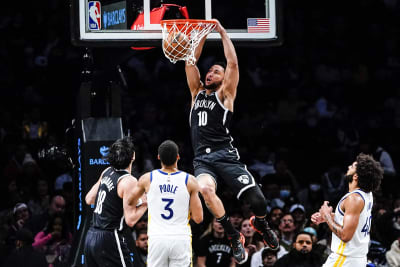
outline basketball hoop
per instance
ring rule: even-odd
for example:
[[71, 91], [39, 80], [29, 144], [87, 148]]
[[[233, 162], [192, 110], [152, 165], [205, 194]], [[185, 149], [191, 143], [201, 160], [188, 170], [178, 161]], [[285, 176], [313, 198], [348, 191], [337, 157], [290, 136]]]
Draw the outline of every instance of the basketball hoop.
[[176, 19], [172, 20], [161, 20], [162, 34], [163, 41], [162, 42], [162, 46], [164, 54], [173, 64], [180, 60], [186, 61], [189, 64], [193, 65], [197, 62], [194, 53], [202, 38], [213, 30], [216, 26], [216, 22], [212, 20], [183, 19], [182, 19]]

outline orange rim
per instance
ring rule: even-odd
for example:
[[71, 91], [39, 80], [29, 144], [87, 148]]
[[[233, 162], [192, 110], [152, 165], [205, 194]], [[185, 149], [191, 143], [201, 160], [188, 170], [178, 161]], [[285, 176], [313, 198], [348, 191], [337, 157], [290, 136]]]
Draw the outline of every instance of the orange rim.
[[169, 20], [161, 20], [160, 23], [162, 27], [165, 24], [168, 30], [174, 25], [177, 25], [178, 29], [181, 29], [187, 22], [189, 25], [189, 27], [190, 29], [194, 27], [194, 25], [202, 23], [205, 24], [216, 24], [216, 21], [212, 20], [193, 19], [173, 19]]

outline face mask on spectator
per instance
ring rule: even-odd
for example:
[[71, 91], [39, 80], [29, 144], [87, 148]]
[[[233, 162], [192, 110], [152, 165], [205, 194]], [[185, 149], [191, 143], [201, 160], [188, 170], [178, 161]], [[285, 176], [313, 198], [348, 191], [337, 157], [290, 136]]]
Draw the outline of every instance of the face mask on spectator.
[[291, 192], [290, 190], [283, 189], [285, 190], [280, 190], [280, 197], [283, 199], [285, 199], [289, 197]]

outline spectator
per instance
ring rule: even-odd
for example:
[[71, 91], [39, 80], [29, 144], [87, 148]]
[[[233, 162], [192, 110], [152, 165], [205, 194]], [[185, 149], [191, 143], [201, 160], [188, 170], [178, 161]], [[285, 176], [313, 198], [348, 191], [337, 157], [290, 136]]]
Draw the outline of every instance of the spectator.
[[22, 166], [22, 171], [21, 175], [17, 178], [17, 184], [23, 197], [26, 201], [32, 197], [32, 189], [35, 188], [35, 183], [37, 179], [44, 179], [44, 175], [41, 169], [35, 160], [29, 152], [25, 156]]
[[[251, 267], [257, 267], [262, 266], [263, 262], [263, 257], [262, 255], [265, 249], [269, 250], [271, 249], [267, 246], [256, 252], [252, 255], [251, 260]], [[287, 254], [288, 253], [284, 247], [282, 246], [280, 246], [278, 251], [276, 251], [276, 255], [277, 259], [281, 258], [282, 256]], [[279, 239], [280, 239], [280, 236], [279, 231], [275, 231]]]
[[253, 160], [253, 161], [248, 167], [251, 172], [258, 174], [257, 177], [263, 177], [266, 175], [275, 173], [274, 162], [274, 153], [270, 152], [267, 146], [264, 145], [257, 150], [257, 154]]
[[251, 260], [252, 255], [257, 251], [258, 251], [264, 247], [264, 244], [262, 240], [262, 237], [257, 234], [253, 228], [250, 223], [250, 219], [244, 219], [241, 224], [240, 228], [240, 232], [242, 233], [245, 238], [245, 244], [244, 246], [248, 254], [247, 262], [246, 260], [243, 264], [236, 265], [241, 266], [250, 266]]
[[226, 267], [235, 267], [236, 265], [234, 258], [232, 256], [232, 251], [229, 240], [227, 238], [224, 229], [220, 223], [219, 224], [214, 217], [208, 229], [200, 238], [200, 245], [198, 250], [197, 265], [199, 267], [219, 267], [217, 266]]
[[47, 180], [43, 178], [38, 178], [36, 182], [35, 192], [34, 190], [33, 196], [28, 202], [28, 206], [33, 216], [38, 215], [43, 213], [48, 209], [50, 202], [49, 188]]
[[296, 234], [293, 240], [293, 249], [289, 253], [285, 255], [281, 258], [275, 263], [274, 267], [319, 267], [323, 264], [321, 257], [313, 251], [312, 235], [307, 232], [301, 232]]
[[32, 232], [35, 236], [38, 232], [43, 230], [52, 216], [57, 215], [62, 215], [65, 213], [65, 209], [66, 203], [63, 197], [59, 195], [55, 195], [51, 200], [49, 208], [43, 213], [35, 216], [32, 216], [30, 220], [28, 221], [27, 226]]
[[25, 267], [29, 265], [31, 267], [48, 267], [45, 256], [44, 254], [33, 249], [32, 245], [33, 241], [33, 235], [29, 230], [25, 228], [21, 228], [21, 229], [17, 231], [16, 236], [15, 248], [11, 254], [7, 258], [3, 266], [6, 267]]
[[148, 241], [147, 230], [144, 230], [144, 229], [137, 232], [137, 238], [135, 242], [134, 254], [133, 259], [134, 257], [133, 266], [136, 267], [145, 267], [147, 262]]
[[282, 208], [278, 206], [272, 207], [268, 214], [269, 219], [268, 220], [270, 227], [276, 230], [278, 230], [281, 219], [284, 213]]
[[69, 253], [71, 247], [72, 241], [72, 235], [68, 228], [65, 218], [62, 215], [56, 214], [50, 218], [45, 229], [37, 234], [34, 239], [34, 243], [32, 245], [35, 249], [44, 253], [45, 253], [46, 257], [48, 263], [54, 265], [58, 263], [62, 263], [63, 264], [67, 262]]
[[400, 200], [398, 199], [393, 202], [393, 209], [383, 210], [382, 214], [378, 214], [376, 218], [376, 236], [379, 241], [388, 249], [390, 248], [393, 241], [396, 236], [400, 236]]
[[22, 165], [24, 161], [25, 157], [27, 153], [27, 148], [25, 144], [22, 143], [17, 145], [14, 152], [12, 157], [8, 162], [5, 167], [3, 173], [4, 177], [11, 180], [16, 180], [21, 174], [22, 176]]
[[281, 234], [280, 245], [284, 247], [288, 252], [292, 246], [293, 239], [295, 235], [296, 226], [295, 226], [293, 217], [290, 213], [286, 213], [288, 214], [283, 215], [280, 222], [279, 227], [280, 232]]
[[239, 231], [240, 231], [240, 227], [242, 222], [244, 218], [242, 213], [240, 209], [234, 209], [234, 210], [230, 212], [229, 218], [231, 222], [233, 227]]
[[324, 262], [331, 252], [330, 248], [325, 244], [321, 243], [323, 242], [318, 242], [318, 238], [317, 231], [312, 227], [306, 227], [305, 229], [304, 227], [304, 232], [307, 232], [311, 234], [312, 236], [313, 245], [313, 249], [318, 255], [322, 255], [323, 259], [323, 263]]
[[28, 206], [24, 203], [17, 203], [13, 209], [13, 221], [9, 228], [6, 241], [7, 246], [7, 250], [9, 253], [14, 246], [15, 246], [16, 234], [17, 232], [25, 226], [30, 217], [30, 213], [28, 209]]
[[18, 187], [16, 179], [11, 179], [9, 180], [8, 180], [5, 187], [6, 187], [6, 191], [5, 191], [4, 195], [2, 194], [4, 200], [0, 202], [4, 203], [4, 207], [2, 204], [2, 209], [8, 209], [13, 207], [18, 203], [23, 202], [23, 198], [21, 193]]
[[300, 204], [305, 208], [306, 213], [306, 217], [308, 217], [309, 213], [314, 210], [318, 209], [323, 201], [323, 195], [321, 187], [321, 184], [316, 182], [311, 182], [307, 187], [298, 192], [297, 196]]
[[277, 260], [277, 252], [273, 250], [268, 247], [266, 247], [262, 252], [262, 265], [254, 266], [257, 267], [273, 267]]
[[377, 144], [377, 140], [375, 140], [375, 138], [370, 137], [362, 140], [364, 141], [360, 143], [360, 149], [362, 153], [373, 155], [374, 159], [380, 162], [384, 170], [384, 175], [387, 176], [392, 176], [396, 175], [396, 171], [394, 167], [392, 158], [390, 154], [381, 146]]
[[399, 267], [400, 265], [400, 237], [392, 243], [391, 248], [390, 250], [386, 252], [386, 257], [389, 267]]
[[36, 107], [31, 110], [30, 114], [27, 115], [27, 119], [23, 122], [23, 138], [27, 140], [38, 140], [43, 139], [47, 136], [48, 132], [48, 127], [47, 122], [41, 120], [41, 113], [39, 108], [37, 107]]
[[296, 203], [298, 204], [294, 204], [290, 207], [289, 211], [292, 215], [294, 220], [294, 222], [296, 229], [297, 232], [303, 231], [304, 228], [308, 222], [308, 219], [306, 218], [305, 209], [303, 205]]
[[132, 232], [133, 239], [136, 240], [137, 240], [137, 237], [138, 233], [144, 230], [145, 231], [147, 231], [148, 222], [148, 218], [147, 211], [138, 221], [134, 226], [134, 228]]

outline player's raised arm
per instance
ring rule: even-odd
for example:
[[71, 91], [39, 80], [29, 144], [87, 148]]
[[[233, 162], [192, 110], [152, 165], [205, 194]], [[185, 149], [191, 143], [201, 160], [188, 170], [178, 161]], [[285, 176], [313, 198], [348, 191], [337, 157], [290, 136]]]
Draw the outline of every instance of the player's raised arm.
[[[198, 68], [197, 65], [193, 65], [186, 62], [185, 63], [185, 69], [187, 80], [188, 85], [191, 93], [192, 98], [192, 102], [193, 102], [198, 92], [203, 88], [203, 84], [201, 81], [200, 73]], [[195, 51], [195, 55], [196, 63], [200, 57], [207, 35], [203, 37]]]
[[343, 201], [344, 209], [343, 226], [334, 221], [332, 214], [332, 208], [327, 206], [327, 202], [326, 201], [320, 210], [320, 214], [326, 222], [331, 231], [337, 236], [344, 242], [347, 242], [351, 240], [357, 228], [359, 222], [360, 214], [364, 207], [364, 200], [357, 194], [351, 194]]
[[226, 97], [230, 99], [230, 100], [234, 100], [236, 96], [237, 88], [239, 80], [239, 72], [238, 61], [235, 49], [233, 44], [228, 35], [226, 31], [220, 23], [216, 19], [217, 25], [215, 29], [220, 33], [222, 42], [223, 43], [224, 53], [227, 63], [223, 84], [223, 90], [224, 98]]
[[189, 204], [191, 215], [191, 219], [198, 224], [202, 222], [203, 220], [203, 210], [200, 198], [199, 197], [199, 186], [196, 179], [191, 175], [190, 174], [187, 185], [190, 196], [190, 204]]
[[[141, 205], [137, 207], [140, 198], [145, 191], [145, 178], [138, 181], [131, 176], [123, 179], [120, 183], [124, 183], [118, 187], [119, 190], [121, 186], [121, 190], [123, 201], [124, 214], [125, 220], [127, 225], [131, 227], [141, 218], [147, 209], [147, 201], [142, 201]], [[142, 177], [146, 175], [145, 173]]]

